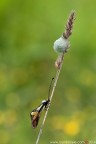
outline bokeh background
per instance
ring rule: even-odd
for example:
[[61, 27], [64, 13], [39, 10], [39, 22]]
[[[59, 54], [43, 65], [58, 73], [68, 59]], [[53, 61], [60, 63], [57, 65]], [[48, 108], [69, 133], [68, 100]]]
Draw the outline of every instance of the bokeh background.
[[45, 144], [56, 141], [56, 142], [63, 141], [74, 141], [79, 140], [83, 141], [96, 140], [96, 0], [87, 1], [89, 0], [47, 0], [49, 1], [41, 0], [40, 1], [34, 0], [0, 0], [0, 144], [31, 144], [35, 143], [38, 133], [45, 112], [43, 112], [37, 128], [33, 129], [31, 125], [30, 114], [31, 110], [35, 108], [40, 104], [43, 99], [47, 99], [50, 82], [52, 77], [56, 74], [56, 70], [54, 67], [54, 63], [58, 55], [54, 52], [53, 47], [54, 41], [61, 36], [65, 26], [68, 17], [71, 10], [73, 9], [76, 11], [77, 15], [72, 36], [70, 37], [71, 45], [71, 49], [65, 56], [64, 62], [57, 85], [51, 105], [46, 121], [40, 141], [40, 144]]

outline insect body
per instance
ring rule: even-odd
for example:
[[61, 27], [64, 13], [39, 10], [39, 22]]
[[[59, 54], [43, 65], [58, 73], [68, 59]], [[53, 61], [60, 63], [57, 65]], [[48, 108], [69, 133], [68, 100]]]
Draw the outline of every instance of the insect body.
[[50, 102], [49, 95], [50, 95], [50, 91], [52, 83], [52, 82], [54, 78], [53, 77], [49, 88], [48, 100], [47, 98], [47, 100], [43, 100], [42, 102], [36, 109], [32, 110], [32, 112], [30, 114], [31, 119], [33, 128], [36, 128], [38, 124], [39, 120], [39, 119], [41, 115], [42, 110], [47, 108]]
[[48, 105], [50, 101], [49, 99], [47, 100], [43, 100], [40, 106], [39, 106], [30, 113], [31, 118], [32, 122], [32, 124], [33, 128], [37, 127], [40, 116], [43, 109], [48, 107]]

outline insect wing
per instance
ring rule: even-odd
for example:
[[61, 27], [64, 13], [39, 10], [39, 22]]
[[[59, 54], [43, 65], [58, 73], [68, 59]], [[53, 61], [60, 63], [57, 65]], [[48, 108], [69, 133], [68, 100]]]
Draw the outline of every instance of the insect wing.
[[36, 128], [38, 124], [40, 116], [40, 112], [37, 111], [37, 110], [33, 110], [35, 111], [32, 111], [30, 115], [31, 117], [32, 124], [33, 128]]
[[44, 107], [47, 107], [49, 100], [44, 100], [40, 106], [39, 106], [30, 113], [32, 114], [30, 114], [33, 128], [36, 128], [38, 124], [41, 113]]

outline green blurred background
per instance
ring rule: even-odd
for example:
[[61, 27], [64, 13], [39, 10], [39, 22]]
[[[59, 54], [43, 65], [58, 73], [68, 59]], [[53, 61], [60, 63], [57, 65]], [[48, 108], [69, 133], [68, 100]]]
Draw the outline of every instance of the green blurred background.
[[72, 36], [70, 37], [71, 45], [71, 49], [65, 56], [64, 62], [57, 85], [51, 105], [46, 121], [41, 138], [40, 139], [40, 144], [45, 144], [56, 141], [87, 140], [96, 140], [96, 0], [87, 1], [89, 0], [47, 0], [49, 1], [41, 0], [40, 1], [34, 0], [0, 0], [0, 144], [31, 144], [35, 143], [42, 120], [45, 112], [43, 112], [37, 128], [33, 129], [31, 125], [30, 114], [31, 110], [38, 106], [42, 100], [47, 98], [48, 94], [48, 91], [51, 79], [56, 73], [56, 69], [54, 67], [54, 63], [58, 55], [53, 51], [53, 44], [55, 40], [61, 36], [68, 17], [71, 10], [73, 9], [77, 12], [77, 17], [75, 22]]

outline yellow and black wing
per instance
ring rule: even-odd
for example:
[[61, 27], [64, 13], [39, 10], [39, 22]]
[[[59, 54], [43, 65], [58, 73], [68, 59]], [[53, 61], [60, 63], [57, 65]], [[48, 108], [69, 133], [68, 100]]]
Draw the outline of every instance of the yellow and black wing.
[[40, 116], [40, 112], [39, 112], [35, 110], [30, 113], [32, 124], [33, 128], [36, 128], [38, 124]]

